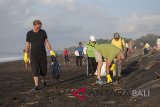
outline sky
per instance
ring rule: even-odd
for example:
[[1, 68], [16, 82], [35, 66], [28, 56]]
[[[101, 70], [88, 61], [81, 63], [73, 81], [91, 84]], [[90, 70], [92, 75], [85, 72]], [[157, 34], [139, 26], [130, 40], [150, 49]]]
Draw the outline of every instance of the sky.
[[49, 40], [52, 46], [53, 50], [61, 50], [66, 47], [75, 46], [78, 42], [83, 41], [88, 41], [90, 35], [94, 35], [98, 39], [102, 38], [105, 39], [111, 39], [114, 33], [119, 32], [122, 37], [132, 38], [135, 39], [149, 33], [153, 33], [159, 35], [160, 33], [160, 0], [0, 0], [0, 53], [4, 52], [8, 52], [13, 53], [22, 51], [25, 45], [25, 41], [27, 32], [32, 29], [32, 22], [36, 19], [41, 20], [43, 24], [42, 29], [46, 30]]

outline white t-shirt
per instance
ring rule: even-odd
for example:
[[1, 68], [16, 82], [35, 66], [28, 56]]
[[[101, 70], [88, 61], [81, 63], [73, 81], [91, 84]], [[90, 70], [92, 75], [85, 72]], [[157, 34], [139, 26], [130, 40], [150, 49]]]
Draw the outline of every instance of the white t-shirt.
[[157, 45], [160, 45], [160, 39], [157, 39]]
[[129, 48], [129, 44], [127, 42], [126, 44], [126, 48]]

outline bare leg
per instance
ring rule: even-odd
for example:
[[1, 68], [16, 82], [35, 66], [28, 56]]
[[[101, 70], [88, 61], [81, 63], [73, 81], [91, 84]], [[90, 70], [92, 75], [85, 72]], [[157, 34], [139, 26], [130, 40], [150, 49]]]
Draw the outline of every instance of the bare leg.
[[39, 77], [33, 77], [35, 85], [36, 86], [40, 85], [39, 84]]
[[41, 83], [42, 81], [42, 86], [43, 88], [47, 86], [46, 81], [46, 76], [44, 76], [43, 75], [42, 79]]
[[114, 59], [115, 69], [114, 67], [113, 73], [113, 77], [116, 77], [116, 59]]
[[122, 61], [120, 61], [122, 60], [118, 61], [118, 76], [121, 77], [122, 65]]
[[101, 70], [103, 63], [102, 61], [99, 61], [97, 67], [97, 79], [101, 79], [100, 74], [101, 74]]
[[46, 77], [44, 75], [43, 79], [45, 83], [46, 81]]
[[42, 78], [42, 82], [46, 82], [46, 77], [44, 75]]

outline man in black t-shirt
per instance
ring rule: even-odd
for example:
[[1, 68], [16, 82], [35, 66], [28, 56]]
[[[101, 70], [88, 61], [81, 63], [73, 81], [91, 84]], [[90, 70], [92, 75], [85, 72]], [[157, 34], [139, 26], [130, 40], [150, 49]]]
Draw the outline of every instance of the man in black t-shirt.
[[47, 35], [45, 31], [41, 29], [42, 24], [41, 21], [37, 20], [36, 19], [33, 23], [33, 30], [32, 30], [27, 33], [26, 42], [24, 57], [24, 60], [26, 64], [29, 61], [28, 56], [27, 54], [30, 47], [31, 47], [31, 54], [30, 58], [31, 62], [31, 68], [33, 73], [33, 77], [35, 85], [35, 86], [33, 90], [37, 90], [39, 89], [38, 85], [39, 87], [39, 76], [42, 76], [43, 77], [42, 84], [45, 88], [46, 84], [46, 82], [45, 78], [46, 80], [47, 70], [47, 59], [46, 48], [47, 48], [51, 55], [52, 56], [56, 57], [55, 53], [52, 50], [51, 46], [47, 38]]

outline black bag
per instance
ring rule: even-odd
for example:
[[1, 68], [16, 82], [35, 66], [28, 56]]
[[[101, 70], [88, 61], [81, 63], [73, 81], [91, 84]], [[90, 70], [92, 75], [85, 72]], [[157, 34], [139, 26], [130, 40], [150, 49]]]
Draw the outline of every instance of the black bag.
[[144, 54], [148, 54], [149, 52], [147, 48], [144, 49]]
[[51, 57], [51, 72], [54, 79], [59, 79], [60, 77], [60, 73], [61, 75], [60, 71], [60, 67], [59, 63], [56, 58], [57, 57]]

